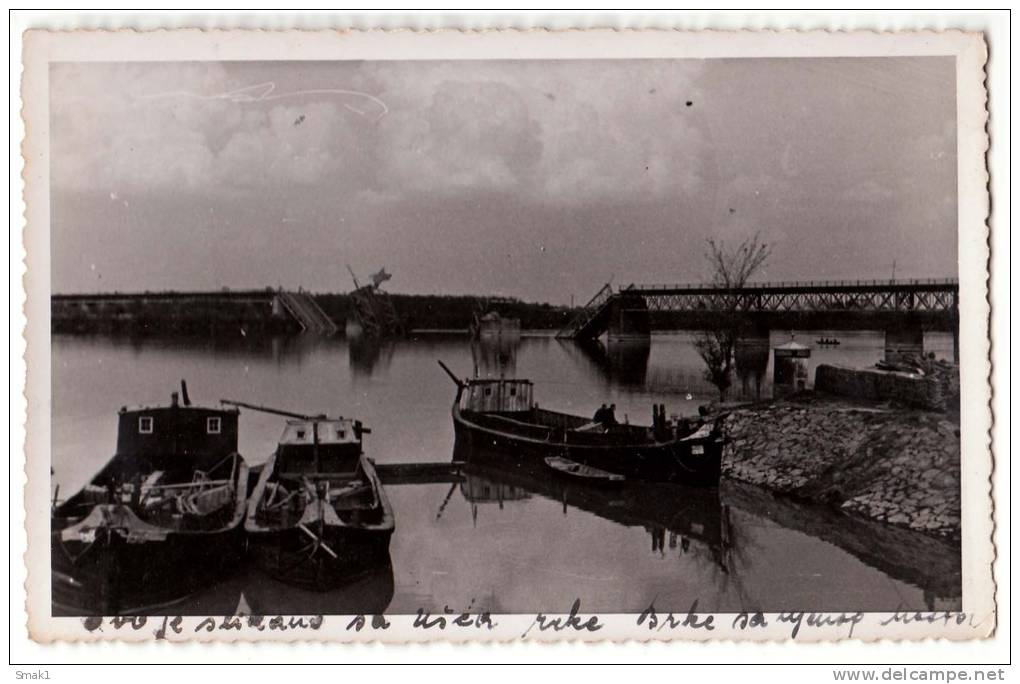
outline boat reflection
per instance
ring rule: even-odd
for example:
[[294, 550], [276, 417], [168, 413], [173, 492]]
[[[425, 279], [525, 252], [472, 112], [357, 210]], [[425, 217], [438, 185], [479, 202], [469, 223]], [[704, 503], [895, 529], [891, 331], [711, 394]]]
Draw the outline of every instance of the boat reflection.
[[394, 575], [392, 563], [388, 557], [385, 562], [351, 577], [348, 581], [326, 592], [303, 589], [274, 579], [261, 572], [251, 564], [234, 577], [186, 600], [171, 608], [168, 612], [175, 615], [225, 616], [234, 615], [357, 615], [383, 614], [394, 597]]
[[543, 463], [528, 459], [515, 459], [499, 452], [468, 446], [459, 440], [455, 445], [454, 460], [463, 462], [462, 471], [464, 480], [459, 487], [463, 496], [471, 505], [473, 518], [477, 518], [477, 506], [489, 504], [502, 509], [506, 503], [538, 496], [560, 502], [565, 516], [572, 507], [627, 527], [643, 527], [651, 537], [651, 552], [663, 556], [668, 549], [687, 554], [697, 547], [709, 552], [715, 565], [725, 572], [729, 571], [731, 553], [729, 511], [721, 502], [718, 489], [690, 487], [678, 484], [629, 481], [611, 488], [560, 478]]
[[472, 339], [471, 344], [474, 378], [490, 378], [515, 377], [517, 366], [517, 352], [521, 344], [521, 337], [518, 335], [488, 336]]
[[370, 376], [379, 370], [384, 371], [388, 369], [394, 354], [395, 342], [391, 340], [362, 335], [355, 335], [347, 338], [349, 367], [354, 375]]

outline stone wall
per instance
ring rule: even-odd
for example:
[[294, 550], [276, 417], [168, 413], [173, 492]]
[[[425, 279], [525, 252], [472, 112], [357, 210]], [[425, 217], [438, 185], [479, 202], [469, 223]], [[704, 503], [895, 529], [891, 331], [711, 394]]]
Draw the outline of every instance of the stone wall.
[[958, 373], [952, 372], [924, 374], [884, 370], [873, 368], [862, 369], [823, 364], [816, 368], [814, 389], [819, 392], [847, 398], [880, 401], [892, 400], [906, 405], [932, 410], [946, 410], [948, 402], [954, 399], [959, 390]]
[[728, 440], [723, 452], [723, 471], [725, 476], [803, 499], [826, 503], [851, 513], [929, 533], [958, 538], [960, 527], [960, 442], [958, 426], [941, 415], [922, 411], [866, 409], [833, 402], [809, 404], [791, 402], [733, 411], [721, 421]]

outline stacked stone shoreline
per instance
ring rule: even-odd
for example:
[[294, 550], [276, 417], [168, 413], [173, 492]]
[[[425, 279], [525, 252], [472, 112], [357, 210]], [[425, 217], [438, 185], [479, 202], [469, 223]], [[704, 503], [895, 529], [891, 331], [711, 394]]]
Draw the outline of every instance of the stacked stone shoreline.
[[723, 474], [729, 478], [757, 485], [776, 493], [835, 506], [845, 512], [939, 536], [960, 538], [960, 436], [958, 420], [945, 413], [884, 406], [870, 406], [810, 395], [783, 401], [732, 410], [720, 422], [728, 440], [723, 453]]

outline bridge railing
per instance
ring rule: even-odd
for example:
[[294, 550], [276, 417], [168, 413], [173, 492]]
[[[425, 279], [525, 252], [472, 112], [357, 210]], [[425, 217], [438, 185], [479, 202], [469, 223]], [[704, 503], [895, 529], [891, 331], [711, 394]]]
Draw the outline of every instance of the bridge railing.
[[[958, 278], [932, 278], [930, 279], [899, 279], [798, 281], [750, 282], [735, 290], [758, 290], [788, 288], [854, 287], [892, 287], [915, 286], [958, 286]], [[640, 291], [697, 290], [708, 290], [721, 291], [727, 289], [716, 284], [700, 282], [700, 283], [664, 284], [642, 284], [636, 283], [620, 288], [620, 292], [633, 290]]]

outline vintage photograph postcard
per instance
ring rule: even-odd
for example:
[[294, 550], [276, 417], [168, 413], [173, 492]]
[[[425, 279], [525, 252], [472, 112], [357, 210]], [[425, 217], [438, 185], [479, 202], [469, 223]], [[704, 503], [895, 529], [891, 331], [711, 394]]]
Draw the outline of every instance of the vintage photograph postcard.
[[25, 36], [23, 84], [28, 412], [26, 461], [28, 630], [34, 641], [416, 641], [981, 639], [996, 629], [990, 441], [986, 44], [982, 34], [958, 32], [404, 31], [182, 31], [32, 31]]

